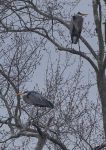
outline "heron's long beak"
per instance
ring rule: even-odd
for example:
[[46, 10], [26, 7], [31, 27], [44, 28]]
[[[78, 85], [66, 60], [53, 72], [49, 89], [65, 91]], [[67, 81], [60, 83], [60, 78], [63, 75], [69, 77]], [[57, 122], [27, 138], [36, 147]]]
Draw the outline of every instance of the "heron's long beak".
[[20, 92], [15, 94], [18, 96], [19, 95], [24, 95], [22, 94], [24, 93]]
[[87, 16], [89, 14], [85, 14], [81, 13], [82, 16]]

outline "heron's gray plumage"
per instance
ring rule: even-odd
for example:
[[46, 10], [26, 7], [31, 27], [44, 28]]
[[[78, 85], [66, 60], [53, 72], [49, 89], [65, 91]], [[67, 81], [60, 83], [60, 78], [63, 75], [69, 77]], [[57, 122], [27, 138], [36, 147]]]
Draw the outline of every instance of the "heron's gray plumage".
[[24, 91], [23, 99], [25, 102], [31, 105], [37, 106], [40, 107], [45, 107], [54, 108], [53, 104], [40, 94], [38, 92], [34, 91], [26, 91], [25, 93]]
[[71, 38], [73, 44], [77, 44], [77, 43], [79, 40], [82, 29], [83, 23], [83, 18], [80, 14], [82, 13], [77, 12], [79, 13], [73, 16], [70, 24], [70, 28]]

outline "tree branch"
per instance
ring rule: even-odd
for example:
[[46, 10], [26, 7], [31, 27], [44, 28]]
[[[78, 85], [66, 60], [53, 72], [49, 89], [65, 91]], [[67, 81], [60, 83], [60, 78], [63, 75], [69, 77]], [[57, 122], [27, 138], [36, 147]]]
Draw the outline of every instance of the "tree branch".
[[[33, 137], [34, 137], [38, 138], [38, 134], [34, 133], [35, 131], [34, 129], [33, 132], [24, 131], [26, 130], [24, 129], [22, 130], [21, 130], [16, 134], [12, 136], [11, 135], [8, 139], [1, 141], [0, 142], [0, 143], [4, 143], [12, 139], [18, 138], [22, 136]], [[63, 150], [68, 150], [64, 144], [60, 141], [56, 139], [55, 139], [48, 134], [43, 132], [44, 136], [49, 140], [57, 145]]]
[[[33, 9], [42, 16], [49, 19], [55, 20], [59, 22], [64, 25], [64, 26], [70, 30], [70, 23], [67, 21], [60, 18], [56, 16], [52, 16], [54, 15], [50, 16], [52, 15], [46, 13], [37, 8], [37, 6], [31, 1], [26, 1], [28, 0], [24, 1], [30, 5], [28, 6], [29, 5], [22, 7], [21, 7], [17, 9], [13, 10], [15, 9], [12, 9], [13, 12], [17, 11], [17, 12], [24, 9], [28, 8], [28, 7]], [[81, 40], [86, 46], [89, 50], [96, 60], [97, 60], [97, 55], [96, 54], [89, 43], [82, 37], [81, 36]], [[18, 18], [19, 16], [16, 12], [16, 15], [18, 15]], [[24, 2], [21, 0], [20, 0], [20, 1]]]
[[[18, 93], [19, 92], [15, 85], [11, 80], [9, 76], [5, 74], [6, 73], [2, 70], [0, 70], [0, 74], [2, 74], [2, 75], [11, 85], [15, 91], [15, 93]], [[20, 120], [18, 116], [17, 117], [18, 113], [18, 112], [20, 104], [20, 97], [21, 96], [17, 95], [17, 105], [15, 111], [15, 120], [18, 126], [19, 125], [20, 127], [19, 121], [20, 123]]]
[[98, 8], [97, 1], [95, 0], [93, 0], [93, 7], [94, 19], [96, 27], [97, 34], [99, 45], [99, 56], [98, 54], [99, 58], [98, 56], [98, 62], [99, 68], [103, 68], [101, 66], [103, 65], [104, 53], [104, 44], [102, 32], [100, 19], [98, 13]]
[[86, 46], [90, 51], [92, 55], [93, 55], [96, 60], [98, 59], [98, 56], [97, 55], [89, 43], [81, 36], [80, 38], [81, 40]]
[[98, 146], [93, 149], [94, 150], [103, 150], [101, 149], [106, 148], [106, 144], [102, 144]]
[[[29, 28], [29, 29], [15, 30], [11, 30], [8, 32], [28, 32], [28, 30], [32, 32], [36, 33], [46, 38], [47, 39], [53, 44], [61, 51], [63, 51], [70, 52], [70, 53], [78, 55], [82, 57], [88, 61], [94, 69], [97, 73], [98, 72], [98, 68], [97, 67], [91, 59], [87, 56], [86, 55], [84, 52], [78, 51], [74, 49], [68, 48], [63, 47], [59, 44], [53, 39], [49, 36], [46, 30], [42, 28]], [[40, 32], [41, 31], [36, 31], [39, 29], [42, 30], [44, 33], [45, 31], [45, 34]]]
[[11, 85], [15, 91], [17, 93], [18, 93], [17, 89], [14, 83], [13, 83], [9, 77], [10, 76], [7, 76], [3, 70], [0, 70], [0, 74], [2, 74], [2, 75]]

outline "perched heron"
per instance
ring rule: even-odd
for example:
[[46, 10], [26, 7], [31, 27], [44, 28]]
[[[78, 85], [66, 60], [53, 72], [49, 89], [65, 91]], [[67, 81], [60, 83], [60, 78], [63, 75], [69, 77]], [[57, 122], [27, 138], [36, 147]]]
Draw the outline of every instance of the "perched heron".
[[70, 24], [70, 28], [71, 38], [73, 44], [77, 44], [77, 43], [79, 40], [81, 34], [83, 23], [83, 16], [86, 16], [88, 14], [83, 14], [79, 12], [77, 14], [73, 16]]
[[22, 95], [23, 96], [23, 100], [27, 103], [31, 105], [33, 105], [39, 107], [47, 107], [53, 109], [54, 107], [54, 105], [44, 97], [42, 95], [35, 91], [26, 91], [22, 93], [17, 93], [17, 95]]
[[104, 0], [104, 1], [106, 5], [106, 0]]

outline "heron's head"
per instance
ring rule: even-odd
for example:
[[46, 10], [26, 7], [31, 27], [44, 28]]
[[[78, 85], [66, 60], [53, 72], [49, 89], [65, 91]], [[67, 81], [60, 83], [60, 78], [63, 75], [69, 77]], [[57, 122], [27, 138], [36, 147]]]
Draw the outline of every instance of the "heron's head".
[[25, 92], [20, 92], [15, 95], [19, 96], [17, 95], [24, 96], [28, 94], [28, 91], [23, 91]]
[[87, 16], [89, 14], [83, 14], [85, 13], [78, 12], [77, 14], [81, 16]]

